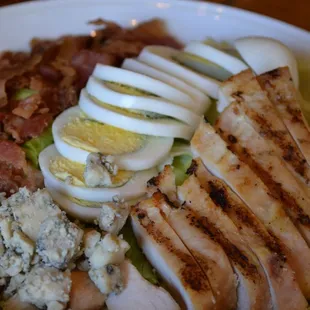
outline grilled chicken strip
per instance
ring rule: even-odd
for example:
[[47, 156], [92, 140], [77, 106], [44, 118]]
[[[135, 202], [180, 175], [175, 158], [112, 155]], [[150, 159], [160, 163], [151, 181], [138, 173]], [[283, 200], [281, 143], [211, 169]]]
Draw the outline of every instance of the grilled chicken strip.
[[149, 180], [147, 184], [147, 189], [148, 193], [150, 196], [154, 193], [158, 191], [158, 190], [165, 194], [172, 203], [178, 203], [176, 191], [177, 191], [176, 184], [175, 175], [173, 171], [172, 172], [172, 167], [168, 165], [166, 165], [161, 173], [160, 173]]
[[310, 134], [309, 127], [302, 113], [300, 103], [302, 99], [294, 85], [288, 67], [282, 67], [284, 68], [279, 68], [257, 77], [258, 81], [262, 87], [267, 93], [269, 98], [276, 108], [285, 125], [306, 159], [310, 166]]
[[260, 135], [246, 120], [247, 103], [242, 100], [231, 103], [223, 112], [218, 119], [215, 127], [221, 136], [227, 143], [232, 151], [238, 155], [240, 159], [248, 164], [252, 169], [263, 181], [267, 186], [272, 194], [280, 200], [285, 210], [302, 234], [309, 245], [310, 243], [310, 200], [305, 191], [301, 188], [300, 184], [286, 167], [285, 163], [272, 149], [269, 142]]
[[148, 259], [151, 263], [161, 275], [173, 291], [177, 301], [184, 301], [181, 305], [183, 309], [194, 310], [202, 310], [215, 309], [215, 299], [206, 276], [196, 261], [173, 230], [165, 220], [161, 213], [161, 211], [156, 205], [156, 200], [152, 198], [139, 202], [132, 210], [131, 217], [133, 230], [141, 247]]
[[213, 202], [208, 194], [201, 186], [198, 179], [193, 174], [177, 189], [178, 198], [182, 201], [184, 205], [195, 212], [200, 218], [195, 225], [202, 225], [218, 243], [222, 246], [230, 260], [237, 275], [239, 284], [238, 287], [238, 309], [272, 309], [271, 297], [267, 280], [263, 271], [257, 259], [253, 253], [248, 247], [240, 235], [237, 228], [227, 215], [217, 206]]
[[298, 285], [296, 279], [294, 272], [288, 264], [284, 251], [284, 246], [275, 237], [270, 234], [265, 227], [254, 214], [228, 186], [220, 179], [212, 175], [205, 167], [200, 159], [197, 159], [192, 162], [189, 172], [196, 175], [200, 183], [210, 196], [214, 203], [222, 209], [230, 218], [238, 228], [241, 235], [256, 255], [265, 271], [266, 276], [268, 280], [271, 293], [274, 310], [296, 310], [307, 309], [307, 302]]
[[262, 89], [253, 73], [249, 69], [231, 78], [223, 83], [221, 90], [222, 92], [230, 102], [238, 102], [236, 103], [246, 102], [247, 108], [246, 113], [248, 120], [258, 133], [270, 142], [273, 148], [284, 160], [288, 167], [301, 182], [307, 186], [307, 192], [310, 196], [310, 168], [305, 158], [299, 149], [293, 138], [292, 138], [283, 122], [279, 117], [277, 110], [268, 98], [266, 93]]
[[164, 170], [156, 177], [151, 180], [153, 185], [149, 185], [154, 193], [154, 198], [156, 199], [157, 205], [165, 215], [165, 219], [177, 234], [194, 257], [208, 278], [211, 287], [216, 300], [216, 309], [221, 310], [237, 309], [237, 280], [229, 260], [220, 244], [214, 240], [213, 235], [201, 225], [199, 225], [199, 216], [192, 210], [185, 206], [179, 207], [180, 206], [176, 200], [173, 202], [169, 201], [168, 196], [176, 197], [176, 192], [175, 177], [171, 166], [165, 166]]
[[305, 241], [283, 209], [281, 203], [276, 199], [272, 195], [266, 186], [261, 180], [250, 168], [228, 149], [228, 146], [215, 131], [211, 125], [202, 121], [195, 133], [191, 143], [192, 151], [196, 157], [200, 157], [205, 165], [212, 174], [225, 181], [263, 223], [269, 231], [285, 245], [285, 253], [291, 266], [296, 273], [297, 280], [306, 298], [310, 298], [310, 250]]
[[119, 295], [112, 294], [107, 298], [106, 304], [109, 310], [124, 310], [122, 309], [131, 310], [159, 310], [163, 309], [168, 310], [179, 310], [180, 308], [178, 305], [167, 291], [160, 287], [153, 285], [143, 278], [137, 269], [126, 259], [121, 265], [121, 271], [124, 278], [124, 289]]

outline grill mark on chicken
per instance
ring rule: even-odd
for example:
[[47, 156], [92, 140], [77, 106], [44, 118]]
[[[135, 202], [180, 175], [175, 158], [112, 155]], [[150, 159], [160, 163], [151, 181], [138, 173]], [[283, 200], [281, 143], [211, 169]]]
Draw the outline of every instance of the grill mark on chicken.
[[237, 91], [233, 93], [232, 96], [235, 100], [239, 103], [243, 101], [244, 101], [243, 92], [241, 91]]
[[[240, 159], [246, 161], [256, 174], [259, 176], [269, 189], [273, 197], [280, 200], [284, 205], [287, 212], [294, 218], [295, 222], [299, 222], [300, 224], [310, 226], [310, 218], [298, 204], [294, 198], [284, 189], [282, 184], [274, 181], [269, 171], [267, 171], [260, 165], [250, 157], [245, 158], [240, 154]], [[272, 167], [269, 168], [272, 169]]]
[[[278, 68], [277, 72], [278, 76], [274, 76], [272, 72], [268, 72], [257, 77], [257, 79], [262, 88], [266, 91], [269, 99], [276, 109], [291, 136], [297, 145], [299, 153], [307, 162], [306, 168], [308, 177], [309, 176], [310, 154], [310, 137], [309, 128], [306, 121], [303, 116], [300, 105], [302, 100], [294, 84], [288, 67], [284, 67], [282, 68]], [[309, 180], [307, 180], [307, 184], [309, 184]]]
[[243, 274], [248, 278], [249, 278], [255, 283], [260, 277], [259, 273], [256, 266], [249, 262], [247, 256], [228, 240], [219, 229], [214, 226], [208, 219], [207, 217], [202, 216], [198, 216], [194, 211], [190, 210], [190, 212], [187, 216], [190, 225], [197, 228], [207, 235], [213, 240], [219, 243], [223, 248], [228, 257], [236, 264], [242, 269]]
[[[296, 222], [299, 222], [300, 224], [310, 226], [310, 218], [299, 205], [296, 201], [294, 197], [284, 189], [282, 184], [273, 180], [273, 178], [270, 172], [274, 168], [269, 167], [270, 171], [265, 169], [250, 156], [249, 152], [245, 148], [235, 144], [229, 144], [230, 150], [239, 155], [240, 159], [248, 164], [252, 169], [262, 180], [270, 190], [272, 196], [282, 201], [288, 214], [290, 214]], [[294, 156], [294, 148], [290, 145], [287, 149], [287, 157], [289, 158]], [[222, 138], [229, 143], [229, 135], [225, 134], [222, 128]]]
[[287, 141], [286, 136], [287, 132], [279, 130], [272, 130], [272, 126], [263, 116], [251, 111], [251, 117], [260, 127], [259, 133], [262, 137], [267, 138], [271, 140], [282, 149], [283, 153], [282, 157], [286, 162], [290, 162], [296, 172], [303, 177], [306, 178], [305, 172], [306, 166], [305, 168], [306, 163], [305, 159], [301, 157], [298, 148], [294, 145]]
[[156, 242], [157, 243], [164, 246], [169, 252], [179, 258], [185, 265], [181, 270], [181, 280], [184, 286], [184, 287], [188, 287], [193, 290], [199, 292], [208, 291], [209, 289], [208, 283], [206, 278], [204, 274], [200, 268], [196, 263], [193, 257], [186, 253], [176, 248], [172, 242], [170, 238], [167, 237], [160, 231], [155, 227], [155, 223], [148, 218], [146, 211], [139, 208], [139, 204], [133, 208], [133, 213], [137, 215], [140, 223], [147, 231], [149, 235], [153, 237]]
[[281, 257], [281, 261], [284, 262], [286, 261], [286, 257], [284, 253], [281, 245], [272, 237], [267, 234], [257, 225], [256, 226], [257, 221], [254, 217], [246, 208], [240, 207], [230, 198], [228, 193], [224, 186], [221, 185], [220, 182], [208, 181], [208, 192], [211, 198], [215, 204], [222, 208], [225, 213], [234, 212], [238, 220], [243, 224], [251, 228], [258, 235], [263, 239], [265, 245], [269, 250], [278, 254], [278, 258]]

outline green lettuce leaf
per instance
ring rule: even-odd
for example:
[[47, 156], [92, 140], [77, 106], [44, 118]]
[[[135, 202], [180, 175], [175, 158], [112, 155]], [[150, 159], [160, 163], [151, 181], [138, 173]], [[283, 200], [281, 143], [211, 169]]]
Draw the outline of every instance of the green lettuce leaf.
[[186, 173], [187, 169], [190, 167], [192, 160], [192, 156], [187, 154], [185, 155], [176, 156], [173, 161], [173, 163], [174, 171], [176, 179], [176, 183], [177, 185], [181, 185], [185, 180], [188, 177]]
[[32, 139], [23, 144], [22, 147], [24, 150], [26, 154], [26, 158], [31, 162], [34, 167], [39, 168], [38, 158], [41, 151], [53, 143], [52, 129], [51, 126], [45, 130], [39, 137], [35, 138]]
[[132, 263], [137, 269], [143, 277], [151, 283], [155, 285], [161, 285], [159, 276], [155, 270], [152, 266], [148, 261], [140, 248], [138, 244], [131, 226], [129, 218], [120, 233], [123, 234], [123, 238], [127, 241], [131, 248], [126, 252], [126, 257], [131, 260]]
[[21, 88], [23, 89], [20, 89], [14, 94], [13, 99], [16, 100], [22, 100], [26, 99], [34, 94], [38, 93], [37, 92], [37, 91], [31, 89], [25, 88]]
[[214, 125], [217, 118], [219, 114], [219, 112], [217, 110], [217, 102], [213, 99], [211, 99], [212, 102], [210, 107], [206, 113], [205, 116], [210, 123], [210, 124]]

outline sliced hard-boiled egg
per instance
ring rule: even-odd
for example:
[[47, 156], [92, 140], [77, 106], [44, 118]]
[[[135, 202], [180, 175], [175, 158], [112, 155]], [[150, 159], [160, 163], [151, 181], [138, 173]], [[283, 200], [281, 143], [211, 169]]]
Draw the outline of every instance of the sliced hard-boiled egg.
[[[51, 173], [59, 179], [66, 182], [70, 181], [69, 183], [75, 186], [87, 187], [84, 180], [84, 171], [86, 166], [83, 164], [77, 163], [59, 155], [60, 156], [56, 156], [50, 160], [49, 169]], [[119, 170], [116, 175], [111, 176], [111, 184], [105, 187], [111, 188], [123, 186], [125, 184], [130, 180], [134, 173], [135, 172], [124, 170]]]
[[[113, 201], [113, 197], [117, 196], [121, 199], [129, 200], [137, 198], [145, 194], [146, 186], [147, 181], [156, 174], [156, 169], [151, 169], [133, 173], [129, 171], [123, 171], [115, 176], [113, 181], [114, 185], [120, 185], [117, 187], [102, 187], [90, 188], [83, 185], [80, 166], [83, 166], [78, 163], [69, 163], [69, 161], [61, 156], [54, 145], [51, 145], [41, 152], [39, 156], [39, 162], [41, 170], [46, 182], [54, 189], [68, 196], [71, 196], [83, 200], [99, 202]], [[74, 181], [78, 185], [72, 185]]]
[[84, 222], [92, 222], [99, 218], [101, 207], [101, 203], [92, 202], [81, 200], [71, 197], [69, 197], [59, 192], [52, 187], [48, 182], [45, 182], [45, 186], [51, 195], [54, 201], [68, 214], [73, 217], [83, 221]]
[[176, 77], [157, 69], [138, 60], [139, 59], [128, 58], [123, 62], [122, 67], [125, 69], [137, 72], [151, 77], [159, 80], [165, 83], [186, 93], [191, 97], [193, 101], [191, 107], [187, 107], [198, 114], [202, 114], [206, 112], [211, 103], [211, 102], [208, 96], [196, 88], [190, 85], [184, 81]]
[[225, 52], [208, 45], [198, 42], [192, 42], [186, 46], [184, 50], [185, 52], [199, 57], [207, 60], [225, 69], [233, 74], [237, 74], [242, 71], [248, 69], [248, 66], [243, 62], [237, 58], [226, 53]]
[[295, 57], [291, 50], [281, 42], [274, 39], [269, 38], [265, 37], [244, 37], [246, 38], [241, 38], [235, 41], [235, 46], [238, 51], [242, 57], [247, 63], [255, 72], [257, 74], [261, 74], [265, 72], [273, 70], [280, 67], [288, 66], [290, 70], [292, 77], [296, 87], [299, 85], [299, 80], [297, 62]]
[[218, 80], [223, 81], [229, 78], [232, 74], [228, 71], [222, 67], [208, 60], [198, 56], [186, 52], [180, 51], [174, 58], [175, 60], [181, 64], [194, 70], [202, 74], [209, 76]]
[[200, 120], [200, 117], [189, 109], [183, 107], [162, 99], [152, 97], [136, 96], [124, 94], [114, 90], [109, 87], [104, 83], [92, 77], [90, 77], [87, 83], [86, 89], [89, 95], [95, 98], [101, 102], [124, 109], [135, 110], [150, 112], [171, 117], [177, 119], [186, 123], [192, 126], [197, 127]]
[[79, 107], [73, 107], [60, 114], [55, 120], [52, 128], [55, 146], [61, 155], [73, 161], [85, 164], [88, 155], [92, 152], [99, 152], [105, 155], [114, 155], [115, 162], [120, 169], [136, 171], [149, 169], [158, 165], [168, 154], [173, 144], [173, 138], [168, 138], [152, 136], [147, 136], [134, 133], [95, 121], [86, 117]]
[[131, 112], [125, 109], [121, 109], [110, 105], [106, 105], [92, 98], [83, 90], [80, 96], [79, 105], [83, 112], [93, 119], [106, 124], [126, 130], [141, 134], [163, 137], [176, 137], [188, 140], [192, 137], [195, 128], [174, 119], [166, 118], [151, 119], [145, 115]]
[[177, 63], [172, 59], [180, 52], [177, 50], [172, 48], [161, 46], [146, 46], [142, 51], [138, 57], [138, 61], [139, 60], [166, 73], [167, 73], [181, 79], [190, 85], [197, 88], [201, 91], [212, 97], [217, 99], [218, 95], [218, 90], [220, 82], [216, 80], [200, 74]]
[[148, 76], [121, 68], [114, 67], [105, 65], [97, 64], [93, 73], [92, 76], [100, 80], [117, 83], [126, 86], [134, 87], [138, 90], [142, 90], [149, 93], [157, 96], [168, 100], [178, 105], [185, 107], [190, 107], [192, 104], [192, 98], [188, 94], [161, 81]]
[[182, 142], [178, 141], [176, 141], [173, 146], [171, 150], [170, 154], [172, 157], [176, 157], [182, 155], [191, 155], [192, 153], [191, 148], [189, 143]]

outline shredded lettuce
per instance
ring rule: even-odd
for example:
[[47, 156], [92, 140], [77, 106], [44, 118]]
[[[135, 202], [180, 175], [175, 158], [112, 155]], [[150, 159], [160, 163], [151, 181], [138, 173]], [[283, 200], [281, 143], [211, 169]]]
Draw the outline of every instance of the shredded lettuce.
[[21, 88], [23, 89], [20, 89], [14, 94], [13, 99], [16, 100], [22, 100], [26, 99], [34, 94], [38, 93], [37, 92], [37, 91], [31, 89], [25, 88]]
[[210, 124], [214, 125], [217, 118], [219, 114], [219, 112], [217, 110], [217, 102], [215, 100], [211, 99], [212, 101], [211, 105], [207, 112], [206, 112], [205, 116], [210, 123]]
[[120, 233], [123, 234], [123, 238], [127, 241], [131, 248], [126, 252], [126, 257], [131, 260], [132, 263], [137, 269], [143, 277], [151, 283], [155, 285], [161, 285], [161, 281], [158, 275], [155, 270], [146, 258], [139, 246], [136, 239], [131, 226], [130, 220], [128, 220]]
[[43, 132], [39, 137], [35, 138], [32, 139], [23, 144], [22, 146], [26, 154], [27, 159], [31, 162], [34, 167], [39, 168], [38, 158], [41, 151], [53, 143], [52, 128], [51, 126]]
[[173, 163], [174, 171], [176, 179], [176, 183], [177, 185], [181, 185], [187, 177], [187, 173], [186, 175], [187, 170], [190, 166], [192, 161], [192, 156], [187, 154], [185, 155], [181, 155], [174, 158]]

